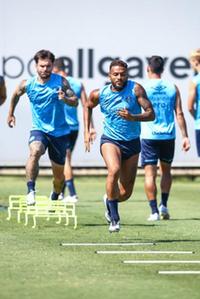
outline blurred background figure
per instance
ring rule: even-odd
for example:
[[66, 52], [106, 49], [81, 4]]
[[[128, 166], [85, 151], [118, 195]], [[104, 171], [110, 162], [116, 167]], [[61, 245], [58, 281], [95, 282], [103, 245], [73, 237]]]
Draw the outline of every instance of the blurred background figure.
[[194, 120], [195, 135], [197, 152], [198, 153], [198, 157], [200, 157], [200, 47], [199, 49], [192, 51], [190, 57], [190, 62], [191, 66], [195, 73], [195, 74], [192, 79], [189, 86], [188, 109]]
[[1, 75], [0, 77], [0, 105], [1, 105], [5, 102], [7, 94], [6, 96], [6, 87], [4, 79]]
[[[72, 165], [71, 164], [72, 153], [78, 137], [80, 125], [79, 127], [78, 112], [77, 107], [67, 106], [66, 104], [65, 109], [65, 117], [66, 121], [70, 128], [69, 139], [70, 145], [66, 152], [66, 157], [64, 169], [65, 182], [61, 193], [59, 198], [67, 202], [76, 203], [78, 200], [78, 198], [74, 182]], [[74, 78], [70, 76], [66, 73], [63, 59], [61, 57], [56, 59], [55, 59], [54, 63], [53, 72], [62, 76], [67, 79], [72, 89], [77, 97], [81, 102], [83, 108], [87, 101], [87, 97], [85, 89], [82, 83]], [[93, 142], [96, 137], [96, 132], [93, 125], [93, 120], [91, 123], [90, 131]], [[65, 196], [66, 187], [68, 190], [69, 195]]]

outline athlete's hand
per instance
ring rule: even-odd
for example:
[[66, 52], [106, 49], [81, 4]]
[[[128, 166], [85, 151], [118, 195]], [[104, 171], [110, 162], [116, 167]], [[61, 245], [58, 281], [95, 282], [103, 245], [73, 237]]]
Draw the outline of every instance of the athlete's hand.
[[118, 112], [118, 116], [119, 115], [124, 119], [132, 121], [134, 120], [132, 114], [130, 113], [129, 112], [125, 107], [124, 109], [120, 109]]
[[189, 150], [190, 148], [190, 142], [188, 137], [184, 137], [182, 141], [182, 150], [186, 151], [185, 152]]
[[10, 114], [7, 119], [7, 123], [10, 128], [13, 128], [15, 126], [16, 122], [15, 116], [13, 115], [10, 116]]
[[64, 100], [66, 95], [64, 91], [63, 91], [61, 87], [60, 87], [58, 91], [58, 99], [60, 100]]
[[96, 130], [94, 128], [90, 128], [90, 137], [91, 143], [92, 145], [95, 140], [96, 138]]
[[85, 150], [86, 152], [90, 152], [90, 145], [91, 141], [90, 138], [90, 134], [87, 130], [87, 132], [84, 132], [84, 136]]

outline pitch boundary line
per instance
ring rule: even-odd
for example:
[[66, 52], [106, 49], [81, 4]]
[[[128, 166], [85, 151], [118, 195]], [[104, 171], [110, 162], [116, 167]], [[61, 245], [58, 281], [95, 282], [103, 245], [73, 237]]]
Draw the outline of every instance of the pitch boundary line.
[[155, 245], [155, 243], [127, 243], [123, 242], [125, 243], [62, 243], [59, 245], [64, 246], [140, 246], [151, 245]]
[[200, 260], [188, 260], [190, 261], [186, 260], [126, 260], [122, 262], [125, 264], [200, 264]]
[[95, 253], [100, 254], [194, 254], [194, 252], [192, 251], [119, 251], [121, 250], [117, 251], [115, 251], [109, 250], [111, 251], [107, 250], [109, 251], [95, 251]]
[[185, 274], [183, 275], [187, 274], [189, 275], [200, 274], [200, 271], [194, 271], [188, 270], [190, 271], [158, 271], [158, 274], [167, 275], [180, 275]]

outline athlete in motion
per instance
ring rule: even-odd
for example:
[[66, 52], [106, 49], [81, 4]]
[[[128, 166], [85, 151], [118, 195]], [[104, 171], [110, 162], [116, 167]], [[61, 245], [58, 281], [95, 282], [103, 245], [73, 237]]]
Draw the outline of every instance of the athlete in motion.
[[[104, 128], [100, 146], [101, 153], [107, 167], [108, 173], [106, 181], [106, 195], [104, 198], [106, 206], [106, 219], [110, 222], [109, 231], [116, 232], [120, 230], [120, 218], [118, 210], [118, 203], [126, 200], [130, 197], [132, 193], [136, 175], [140, 150], [140, 121], [149, 121], [154, 119], [154, 112], [151, 104], [146, 95], [145, 91], [142, 86], [133, 81], [128, 80], [128, 66], [123, 60], [115, 60], [110, 64], [109, 75], [111, 84], [106, 85], [101, 89], [93, 90], [89, 96], [87, 108], [85, 112], [85, 147], [88, 152], [90, 149], [90, 124], [92, 109], [99, 104], [104, 117]], [[141, 106], [145, 112], [141, 114]]]
[[36, 66], [37, 75], [27, 80], [23, 80], [19, 86], [18, 85], [12, 96], [7, 121], [9, 126], [11, 127], [15, 126], [15, 117], [14, 112], [17, 104], [21, 96], [26, 93], [30, 101], [32, 116], [32, 128], [30, 133], [29, 144], [30, 154], [26, 166], [27, 192], [27, 204], [31, 205], [35, 204], [35, 185], [39, 170], [39, 162], [40, 158], [45, 152], [47, 148], [52, 167], [53, 175], [54, 179], [53, 184], [53, 191], [51, 195], [51, 200], [57, 200], [64, 183], [64, 167], [66, 150], [69, 146], [69, 137], [70, 129], [65, 120], [65, 105], [77, 106], [78, 101], [67, 80], [61, 76], [52, 73], [53, 65], [55, 57], [49, 50], [41, 50], [35, 54], [34, 58]]
[[[153, 106], [155, 113], [155, 120], [147, 123], [142, 123], [141, 142], [142, 151], [141, 152], [141, 161], [145, 171], [145, 190], [149, 203], [151, 209], [151, 213], [148, 219], [150, 221], [156, 221], [160, 219], [169, 219], [170, 215], [167, 205], [169, 195], [172, 182], [171, 169], [171, 165], [174, 156], [175, 140], [175, 114], [182, 136], [182, 148], [184, 151], [188, 151], [190, 147], [185, 119], [182, 108], [180, 92], [176, 86], [170, 82], [161, 78], [164, 68], [164, 59], [159, 56], [152, 56], [149, 60], [147, 71], [149, 79], [143, 85], [146, 91], [147, 95]], [[157, 169], [158, 159], [160, 162], [160, 171], [161, 179], [160, 183], [161, 195], [161, 200], [158, 210], [157, 201], [157, 187], [156, 183], [157, 173]]]

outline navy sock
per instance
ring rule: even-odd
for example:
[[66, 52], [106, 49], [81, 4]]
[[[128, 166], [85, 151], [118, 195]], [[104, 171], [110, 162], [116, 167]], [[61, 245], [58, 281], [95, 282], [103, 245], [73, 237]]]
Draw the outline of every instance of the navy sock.
[[107, 197], [106, 202], [106, 206], [109, 214], [111, 217], [111, 212], [109, 204], [109, 201]]
[[26, 193], [32, 192], [30, 191], [35, 191], [35, 181], [28, 181], [27, 184], [28, 192]]
[[69, 179], [71, 180], [67, 180], [66, 179], [65, 184], [68, 188], [70, 196], [72, 196], [76, 195], [76, 192], [73, 179]]
[[160, 205], [165, 205], [163, 206], [167, 207], [167, 203], [169, 195], [169, 193], [162, 193], [161, 196], [161, 201]]
[[118, 200], [108, 200], [108, 203], [110, 211], [111, 220], [113, 221], [113, 220], [117, 222], [120, 220], [119, 214], [118, 211]]
[[58, 200], [58, 198], [59, 194], [53, 191], [51, 195], [51, 200]]
[[150, 199], [149, 203], [152, 213], [152, 214], [157, 213], [158, 213], [157, 202], [157, 200], [155, 199], [151, 200]]

